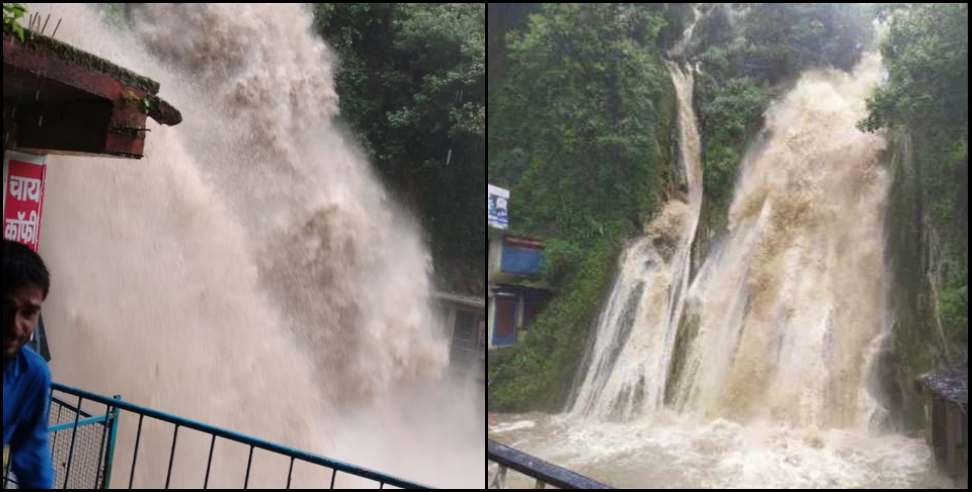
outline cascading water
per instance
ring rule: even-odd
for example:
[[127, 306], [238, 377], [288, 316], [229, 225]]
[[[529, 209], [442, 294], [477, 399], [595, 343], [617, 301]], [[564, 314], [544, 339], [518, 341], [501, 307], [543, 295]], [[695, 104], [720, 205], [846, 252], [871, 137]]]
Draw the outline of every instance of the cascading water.
[[[610, 298], [598, 319], [590, 352], [569, 413], [555, 416], [535, 414], [499, 416], [491, 425], [490, 437], [617, 487], [718, 488], [845, 487], [951, 487], [952, 483], [934, 471], [928, 446], [920, 439], [887, 432], [872, 424], [883, 412], [872, 369], [889, 324], [887, 304], [888, 277], [884, 260], [883, 229], [888, 176], [879, 160], [883, 139], [858, 131], [854, 124], [865, 115], [864, 99], [880, 78], [880, 59], [867, 54], [851, 74], [830, 69], [808, 71], [766, 112], [766, 128], [745, 155], [730, 208], [727, 234], [716, 238], [703, 262], [691, 269], [690, 252], [700, 210], [696, 200], [698, 145], [692, 136], [691, 85], [670, 65], [679, 100], [682, 165], [686, 172], [689, 194], [666, 203], [644, 233], [624, 250]], [[689, 270], [698, 271], [687, 286]], [[510, 486], [529, 485], [511, 480]]]
[[863, 100], [880, 77], [880, 60], [869, 54], [852, 74], [835, 71], [816, 71], [805, 74], [794, 88], [766, 113], [768, 136], [745, 160], [730, 211], [727, 238], [705, 262], [687, 297], [686, 349], [679, 357], [679, 379], [670, 383], [675, 407], [743, 420], [765, 417], [798, 425], [849, 426], [871, 412], [860, 405], [870, 400], [864, 371], [875, 352], [867, 349], [886, 326], [886, 280], [883, 250], [883, 216], [888, 177], [878, 161], [883, 139], [859, 132], [854, 126], [864, 113]]
[[868, 54], [853, 73], [816, 71], [805, 74], [791, 91], [767, 112], [767, 140], [746, 158], [729, 213], [728, 233], [721, 248], [708, 258], [689, 293], [685, 352], [680, 355], [680, 379], [672, 382], [674, 406], [742, 420], [765, 417], [798, 425], [853, 426], [874, 409], [861, 407], [872, 404], [865, 371], [874, 353], [869, 347], [887, 326], [887, 279], [883, 249], [883, 218], [888, 178], [878, 160], [884, 139], [858, 131], [854, 124], [865, 115], [864, 100], [881, 76], [878, 56]]
[[856, 130], [855, 123], [863, 116], [865, 94], [878, 82], [880, 62], [874, 55], [866, 57], [852, 75], [831, 70], [806, 73], [790, 93], [767, 112], [767, 139], [746, 157], [731, 208], [727, 235], [703, 263], [691, 289], [687, 289], [691, 244], [700, 213], [701, 187], [698, 172], [698, 141], [691, 104], [691, 78], [683, 78], [676, 66], [671, 67], [679, 99], [682, 159], [689, 185], [688, 206], [678, 200], [670, 201], [647, 229], [647, 234], [625, 250], [616, 286], [597, 327], [591, 366], [578, 392], [574, 412], [629, 419], [641, 411], [659, 409], [666, 398], [677, 408], [742, 419], [766, 415], [797, 424], [849, 425], [872, 410], [859, 407], [866, 398], [867, 349], [885, 326], [886, 275], [883, 260], [883, 204], [888, 181], [877, 159], [883, 140]]
[[626, 249], [621, 261], [620, 272], [605, 310], [600, 316], [596, 330], [597, 336], [592, 352], [590, 369], [580, 386], [573, 408], [575, 413], [627, 419], [645, 409], [657, 409], [662, 402], [677, 329], [682, 316], [684, 294], [689, 285], [691, 266], [691, 246], [698, 224], [702, 201], [702, 191], [699, 137], [692, 106], [692, 71], [684, 72], [673, 62], [668, 66], [674, 80], [679, 106], [680, 152], [687, 193], [666, 203], [661, 212], [646, 228], [646, 234]]
[[[28, 6], [30, 10], [64, 17], [58, 38], [160, 81], [163, 95], [183, 112], [184, 123], [171, 128], [151, 124], [143, 161], [50, 157], [41, 253], [52, 271], [53, 286], [43, 310], [53, 344], [52, 370], [56, 380], [206, 422], [437, 486], [481, 486], [484, 482], [481, 410], [475, 409], [474, 386], [454, 385], [443, 378], [448, 349], [430, 304], [429, 259], [415, 226], [395, 208], [356, 150], [335, 127], [337, 103], [333, 79], [334, 55], [310, 30], [311, 14], [294, 5], [157, 5], [138, 7], [132, 32], [109, 32], [90, 8], [74, 5]], [[146, 424], [140, 446], [135, 486], [163, 486], [172, 429]], [[189, 432], [181, 434], [172, 476], [174, 486], [201, 486], [209, 440]], [[217, 444], [210, 486], [241, 486], [246, 463], [246, 449]], [[284, 486], [288, 464], [255, 457], [250, 486]], [[115, 467], [128, 478], [135, 419], [123, 419]], [[297, 467], [295, 486], [327, 483], [331, 474]], [[357, 483], [339, 475], [338, 486]]]

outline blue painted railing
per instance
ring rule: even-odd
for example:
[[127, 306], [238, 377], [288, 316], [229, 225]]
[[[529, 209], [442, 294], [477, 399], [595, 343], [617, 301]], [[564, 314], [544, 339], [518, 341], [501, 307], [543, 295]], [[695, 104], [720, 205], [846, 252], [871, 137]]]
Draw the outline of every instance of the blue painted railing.
[[[118, 427], [118, 410], [107, 409], [104, 415], [94, 416], [53, 395], [52, 389], [48, 432], [55, 477], [55, 488], [88, 489], [106, 488], [111, 479], [112, 460]], [[9, 467], [3, 470], [3, 489], [12, 488], [18, 486], [16, 477], [11, 476]]]
[[[169, 488], [179, 429], [185, 427], [211, 436], [209, 454], [203, 488], [208, 486], [215, 442], [217, 438], [244, 444], [250, 448], [243, 488], [248, 487], [254, 449], [261, 449], [270, 453], [290, 458], [286, 487], [290, 488], [295, 460], [320, 466], [331, 470], [330, 488], [334, 488], [336, 476], [339, 472], [373, 481], [380, 488], [387, 486], [411, 489], [429, 487], [375, 471], [213, 426], [124, 401], [120, 397], [110, 398], [54, 382], [52, 386], [52, 401], [51, 414], [55, 424], [50, 427], [52, 449], [57, 450], [59, 435], [66, 432], [71, 434], [66, 462], [59, 462], [59, 456], [54, 452], [56, 483], [57, 487], [69, 488], [107, 488], [110, 483], [119, 412], [128, 412], [139, 416], [129, 475], [128, 488], [133, 486], [144, 418], [159, 420], [174, 425], [170, 454], [167, 471], [165, 488]], [[94, 452], [97, 458], [96, 479], [80, 484], [71, 472], [80, 473], [74, 463], [80, 459], [91, 462]], [[78, 449], [78, 436], [83, 430], [96, 426], [103, 427], [99, 446], [83, 445]], [[106, 414], [101, 416], [93, 416], [81, 410], [84, 400], [106, 405]], [[54, 396], [55, 391], [77, 397], [77, 404], [69, 404]], [[64, 422], [60, 413], [66, 408], [73, 412], [73, 421]], [[7, 488], [7, 475], [9, 470], [4, 470], [4, 488]], [[55, 404], [59, 408], [55, 415]]]

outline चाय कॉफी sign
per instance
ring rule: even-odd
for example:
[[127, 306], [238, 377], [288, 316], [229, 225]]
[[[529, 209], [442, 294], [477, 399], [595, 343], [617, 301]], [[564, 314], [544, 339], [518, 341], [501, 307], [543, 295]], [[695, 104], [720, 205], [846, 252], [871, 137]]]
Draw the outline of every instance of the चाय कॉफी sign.
[[3, 238], [20, 242], [37, 251], [39, 247], [40, 227], [44, 201], [46, 168], [44, 157], [26, 155], [7, 151], [5, 155], [3, 182]]

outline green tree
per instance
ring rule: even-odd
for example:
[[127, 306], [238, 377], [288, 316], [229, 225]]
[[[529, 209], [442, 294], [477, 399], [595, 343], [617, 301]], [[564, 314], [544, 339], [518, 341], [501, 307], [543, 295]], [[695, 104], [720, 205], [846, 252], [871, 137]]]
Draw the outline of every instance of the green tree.
[[[935, 279], [919, 278], [925, 291], [937, 298], [936, 310], [948, 343], [946, 354], [954, 360], [967, 353], [968, 197], [967, 151], [968, 129], [968, 33], [967, 4], [909, 4], [887, 8], [882, 13], [890, 22], [888, 35], [881, 47], [884, 64], [888, 72], [888, 80], [867, 102], [869, 114], [858, 126], [867, 131], [887, 130], [893, 143], [907, 137], [913, 144], [912, 158], [907, 163], [909, 174], [918, 177], [918, 201], [928, 222], [921, 218], [921, 241], [931, 243], [930, 237], [938, 238], [935, 245], [923, 244], [924, 248], [935, 249]], [[923, 264], [928, 260], [916, 256], [910, 260]], [[925, 286], [927, 280], [937, 285]]]
[[541, 14], [531, 16], [529, 31], [509, 35], [509, 75], [495, 97], [496, 117], [491, 120], [489, 137], [492, 178], [503, 184], [512, 184], [521, 210], [516, 219], [522, 228], [541, 235], [556, 235], [578, 241], [588, 240], [623, 220], [629, 227], [648, 211], [660, 177], [661, 154], [669, 151], [658, 146], [659, 133], [668, 131], [666, 117], [658, 106], [664, 92], [671, 89], [670, 81], [656, 49], [657, 36], [665, 21], [656, 10], [624, 4], [596, 5], [544, 5]]
[[341, 98], [340, 109], [368, 155], [390, 187], [417, 211], [428, 233], [440, 278], [446, 282], [446, 288], [482, 294], [486, 245], [481, 238], [485, 225], [485, 212], [481, 197], [485, 184], [485, 6], [481, 4], [344, 4], [317, 4], [314, 8], [315, 26], [341, 57], [336, 87]]
[[899, 126], [926, 127], [930, 125], [953, 129], [957, 135], [968, 133], [961, 126], [967, 124], [968, 98], [968, 33], [967, 4], [917, 4], [908, 8], [894, 9], [887, 41], [880, 46], [884, 63], [889, 73], [888, 83], [877, 91], [868, 101], [869, 116], [862, 123], [862, 128], [869, 130]]
[[674, 89], [660, 55], [666, 41], [662, 34], [676, 14], [666, 6], [622, 4], [546, 4], [530, 16], [526, 27], [506, 34], [505, 77], [492, 83], [488, 139], [490, 182], [512, 187], [513, 231], [543, 237], [548, 243], [545, 280], [559, 292], [534, 322], [524, 342], [510, 353], [490, 358], [490, 404], [493, 409], [543, 408], [556, 411], [563, 404], [603, 296], [607, 291], [622, 240], [638, 231], [671, 180], [669, 170], [677, 161], [675, 135], [677, 131]]

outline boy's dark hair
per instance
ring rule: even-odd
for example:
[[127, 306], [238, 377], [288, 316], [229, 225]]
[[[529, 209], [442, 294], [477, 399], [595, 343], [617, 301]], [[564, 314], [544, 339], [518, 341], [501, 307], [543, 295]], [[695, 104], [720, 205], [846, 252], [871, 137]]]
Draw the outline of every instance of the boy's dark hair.
[[3, 298], [7, 298], [14, 290], [26, 286], [33, 285], [41, 289], [46, 300], [50, 285], [50, 275], [41, 257], [24, 244], [14, 241], [4, 239], [0, 261], [0, 284]]

